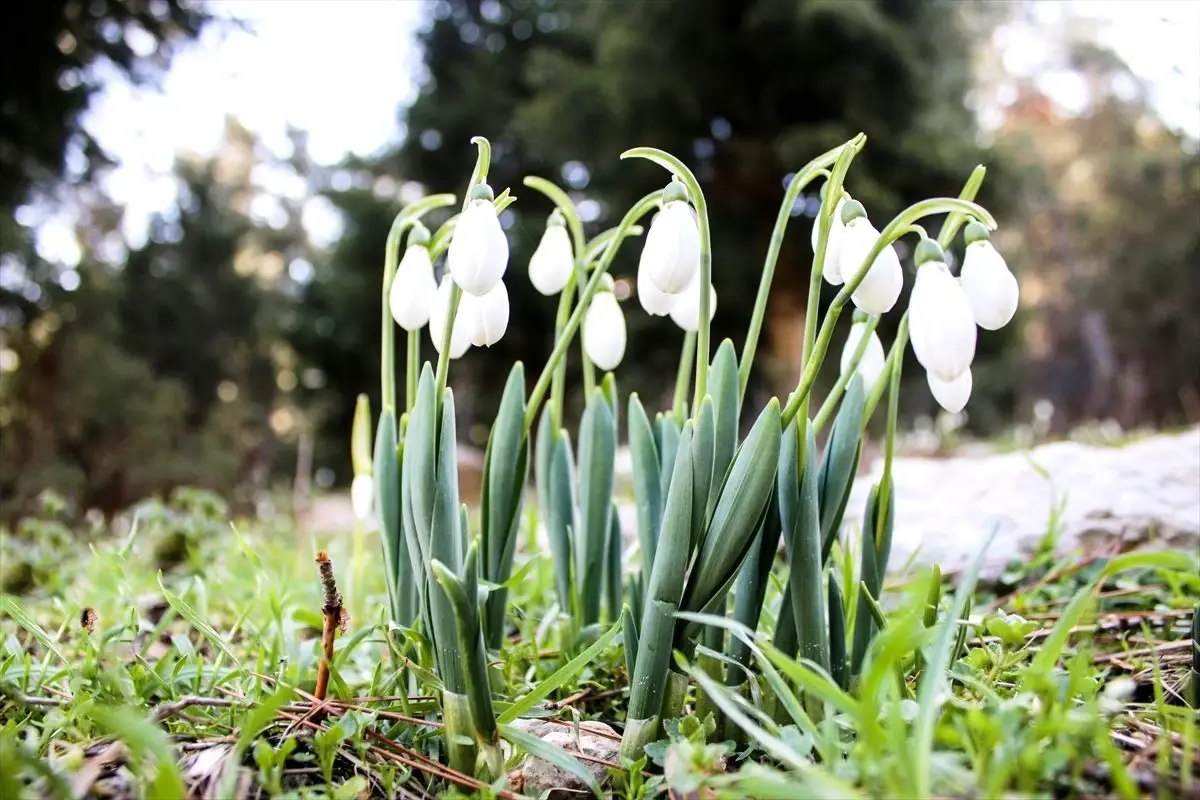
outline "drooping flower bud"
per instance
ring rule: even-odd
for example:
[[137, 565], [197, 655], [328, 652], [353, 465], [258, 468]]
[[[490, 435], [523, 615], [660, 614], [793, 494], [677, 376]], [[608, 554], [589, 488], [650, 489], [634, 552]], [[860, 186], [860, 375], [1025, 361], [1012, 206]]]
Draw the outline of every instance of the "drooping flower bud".
[[[677, 326], [685, 331], [694, 333], [698, 331], [700, 320], [701, 282], [699, 273], [685, 290], [678, 295], [676, 301], [669, 311], [670, 316]], [[714, 288], [709, 285], [709, 322], [714, 317], [717, 304], [717, 295]]]
[[868, 392], [875, 386], [886, 366], [886, 355], [880, 339], [873, 329], [868, 335], [865, 321], [856, 321], [851, 328], [841, 355], [840, 364], [840, 373], [845, 374], [850, 368], [851, 361], [861, 342], [864, 335], [868, 336], [867, 343], [855, 372], [862, 376], [865, 388]]
[[640, 303], [644, 310], [652, 316], [666, 316], [680, 298], [680, 294], [669, 294], [662, 291], [647, 277], [647, 271], [639, 270], [637, 276], [637, 295]]
[[956, 378], [950, 381], [943, 381], [931, 372], [926, 373], [928, 385], [934, 398], [942, 408], [951, 413], [958, 413], [964, 408], [971, 394], [973, 382], [971, 370], [968, 368]]
[[529, 274], [532, 284], [542, 295], [551, 296], [560, 293], [566, 285], [574, 268], [574, 259], [571, 240], [560, 212], [556, 210], [549, 218], [545, 231], [529, 263]]
[[490, 292], [478, 298], [464, 293], [458, 313], [469, 326], [472, 345], [482, 347], [490, 347], [501, 339], [506, 330], [509, 320], [509, 299], [505, 285], [502, 280]]
[[[639, 262], [639, 275], [644, 272], [647, 278], [663, 293], [678, 294], [686, 288], [699, 270], [700, 241], [697, 221], [692, 208], [686, 200], [668, 200], [652, 221]], [[667, 196], [674, 196], [673, 187], [669, 187]]]
[[[430, 310], [429, 331], [435, 350], [440, 354], [444, 335], [446, 328], [452, 282], [448, 274], [442, 279]], [[451, 336], [449, 357], [453, 359], [459, 358], [471, 347], [472, 327], [461, 307], [467, 296], [464, 292], [454, 324]]]
[[583, 347], [588, 356], [597, 367], [604, 371], [610, 371], [616, 368], [622, 360], [626, 345], [626, 326], [624, 316], [609, 283], [607, 287], [602, 285], [600, 290], [592, 297], [583, 323], [582, 336]]
[[[852, 301], [856, 307], [871, 315], [881, 315], [891, 310], [898, 298], [903, 287], [903, 272], [898, 255], [892, 245], [888, 245], [876, 257], [870, 265], [865, 276], [852, 294]], [[866, 259], [878, 240], [880, 235], [870, 222], [860, 204], [852, 199], [843, 206], [841, 215], [846, 227], [840, 238], [838, 265], [837, 269], [843, 282], [851, 283], [863, 268]]]
[[430, 312], [438, 286], [434, 278], [433, 267], [428, 249], [422, 244], [410, 244], [396, 270], [389, 293], [389, 307], [391, 315], [398, 325], [408, 331], [419, 330], [429, 322]]
[[472, 190], [472, 199], [459, 217], [453, 232], [447, 256], [447, 269], [453, 279], [465, 293], [481, 296], [492, 290], [502, 278], [507, 267], [509, 247], [496, 213], [490, 188], [483, 184]]
[[352, 508], [356, 517], [360, 522], [365, 521], [369, 518], [373, 510], [374, 494], [373, 476], [369, 475], [354, 475], [351, 486], [351, 496]]
[[986, 228], [977, 222], [972, 222], [967, 226], [966, 235], [967, 244], [960, 276], [960, 281], [970, 303], [972, 311], [979, 327], [989, 330], [998, 330], [1007, 324], [1014, 316], [1019, 303], [1019, 288], [1016, 278], [1009, 269], [1003, 257], [990, 242]]
[[918, 272], [910, 298], [909, 313], [910, 337], [916, 358], [929, 373], [944, 382], [950, 382], [962, 375], [971, 365], [975, 351], [976, 327], [968, 298], [960, 283], [950, 273], [943, 260], [941, 250], [932, 240], [923, 240], [916, 253]]
[[[826, 248], [822, 271], [822, 275], [827, 282], [835, 286], [843, 283], [839, 260], [842, 238], [846, 227], [842, 220], [841, 213], [849, 196], [844, 196], [839, 201], [833, 212]], [[819, 241], [820, 216], [813, 221], [811, 239], [814, 256], [817, 252]]]

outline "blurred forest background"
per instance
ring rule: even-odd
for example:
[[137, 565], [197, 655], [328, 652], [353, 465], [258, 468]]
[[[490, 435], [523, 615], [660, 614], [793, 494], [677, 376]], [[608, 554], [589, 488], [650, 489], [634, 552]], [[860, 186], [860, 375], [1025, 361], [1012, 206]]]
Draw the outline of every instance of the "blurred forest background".
[[[593, 232], [616, 223], [630, 202], [664, 182], [660, 169], [616, 158], [627, 147], [652, 144], [682, 156], [703, 180], [715, 230], [716, 336], [742, 340], [775, 213], [789, 172], [861, 130], [870, 137], [847, 185], [880, 225], [910, 201], [956, 193], [977, 162], [990, 168], [981, 199], [1002, 223], [996, 242], [1022, 281], [1022, 307], [1016, 325], [982, 338], [967, 428], [978, 435], [1000, 435], [1051, 409], [1050, 434], [1090, 420], [1115, 420], [1124, 427], [1177, 425], [1200, 420], [1200, 158], [1194, 132], [1177, 131], [1160, 117], [1146, 83], [1096, 37], [1096, 24], [1083, 15], [1035, 22], [1038, 2], [969, 3], [950, 0], [658, 0], [643, 3], [548, 0], [441, 0], [420, 5], [419, 58], [410, 75], [363, 74], [362, 82], [416, 81], [412, 105], [396, 108], [399, 137], [380, 151], [331, 163], [313, 157], [305, 130], [291, 128], [286, 147], [267, 147], [253, 130], [231, 115], [217, 153], [179, 152], [173, 168], [175, 203], [152, 219], [147, 236], [131, 238], [104, 179], [119, 165], [85, 125], [88, 107], [112, 80], [152, 85], [206, 30], [236, 24], [210, 4], [163, 0], [43, 0], [14, 7], [0, 37], [0, 520], [20, 514], [48, 486], [71, 498], [73, 509], [112, 512], [149, 495], [185, 485], [206, 486], [242, 503], [311, 471], [325, 487], [349, 480], [348, 431], [356, 393], [367, 390], [378, 409], [379, 283], [387, 228], [398, 209], [426, 192], [461, 192], [475, 158], [470, 136], [484, 134], [495, 146], [491, 183], [520, 197], [504, 219], [511, 242], [512, 323], [497, 347], [469, 352], [452, 370], [464, 438], [479, 446], [512, 359], [540, 365], [551, 348], [553, 300], [538, 296], [523, 275], [550, 206], [520, 180], [540, 174], [570, 189]], [[754, 391], [762, 399], [795, 383], [816, 196], [798, 202], [780, 264]], [[682, 334], [666, 319], [648, 319], [632, 299], [626, 306], [631, 345], [617, 375], [623, 388], [654, 398], [670, 389]], [[1067, 109], [1039, 82], [1006, 69], [1006, 33], [1036, 29], [1041, 72], [1066, 78], [1083, 102]], [[48, 248], [37, 237], [43, 211], [71, 208], [70, 247]], [[918, 370], [902, 406], [909, 421], [935, 410]], [[338, 219], [340, 236], [316, 242], [309, 223], [314, 205]], [[615, 276], [632, 276], [640, 244], [632, 243], [614, 265]]]

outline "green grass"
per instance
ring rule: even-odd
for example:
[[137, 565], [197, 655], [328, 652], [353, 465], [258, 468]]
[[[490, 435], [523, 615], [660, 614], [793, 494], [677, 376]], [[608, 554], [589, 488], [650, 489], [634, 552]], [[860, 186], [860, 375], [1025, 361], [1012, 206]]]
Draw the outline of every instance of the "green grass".
[[[314, 543], [283, 524], [230, 524], [220, 503], [201, 493], [183, 493], [169, 505], [147, 504], [131, 534], [72, 533], [51, 520], [31, 520], [3, 537], [4, 594], [0, 612], [0, 797], [67, 797], [80, 790], [102, 796], [174, 797], [185, 787], [199, 796], [351, 797], [496, 796], [502, 791], [442, 767], [444, 743], [431, 718], [438, 686], [419, 635], [389, 627], [377, 536], [340, 535]], [[615, 768], [607, 793], [645, 798], [673, 790], [717, 797], [801, 797], [1195, 796], [1200, 791], [1198, 714], [1185, 701], [1195, 688], [1192, 615], [1200, 587], [1196, 554], [1072, 555], [1056, 560], [1048, 549], [987, 585], [952, 578], [931, 593], [928, 574], [916, 573], [888, 587], [881, 604], [884, 622], [857, 683], [844, 690], [811, 666], [774, 652], [765, 633], [733, 632], [753, 644], [755, 680], [731, 689], [693, 664], [685, 665], [728, 721], [723, 729], [692, 716], [666, 722], [670, 739], [647, 748], [647, 761]], [[556, 595], [550, 558], [518, 555], [517, 578], [510, 582], [510, 632], [496, 670], [496, 711], [506, 725], [521, 715], [606, 722], [621, 731], [628, 694], [622, 635], [612, 630], [586, 654], [587, 641], [559, 651], [558, 628], [546, 615]], [[319, 657], [322, 594], [313, 558], [317, 545], [329, 550], [351, 618], [337, 641], [328, 705], [321, 710], [311, 704]], [[580, 761], [509, 729], [515, 768], [523, 748], [582, 773]], [[780, 560], [768, 594], [763, 626], [774, 620], [784, 576]], [[850, 624], [858, 600], [852, 590], [844, 600]]]

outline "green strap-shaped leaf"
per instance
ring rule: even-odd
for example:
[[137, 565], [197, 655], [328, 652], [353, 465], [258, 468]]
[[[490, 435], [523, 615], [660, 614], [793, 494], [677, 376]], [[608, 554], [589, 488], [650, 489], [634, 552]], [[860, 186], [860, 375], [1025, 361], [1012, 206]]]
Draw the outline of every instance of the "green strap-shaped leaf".
[[866, 400], [862, 376], [854, 375], [849, 384], [833, 426], [821, 465], [819, 477], [819, 493], [821, 514], [822, 550], [823, 559], [827, 560], [841, 524], [852, 487], [861, 454], [862, 422]]
[[826, 613], [824, 606], [825, 593], [822, 586], [823, 566], [815, 434], [811, 425], [806, 426], [806, 451], [801, 474], [797, 475], [799, 460], [796, 456], [798, 431], [794, 423], [785, 434], [785, 446], [781, 455], [779, 484], [781, 493], [786, 493], [790, 504], [791, 529], [785, 535], [790, 566], [789, 583], [793, 617], [795, 621], [799, 655], [816, 663], [825, 670], [829, 669], [829, 644]]
[[659, 455], [653, 429], [638, 396], [634, 393], [630, 395], [628, 403], [628, 433], [630, 453], [632, 458], [634, 494], [638, 525], [638, 536], [642, 559], [642, 572], [648, 576], [652, 567], [662, 512], [662, 489], [659, 468]]
[[623, 539], [620, 519], [616, 503], [612, 502], [610, 518], [610, 530], [606, 550], [606, 559], [604, 569], [605, 577], [604, 582], [606, 597], [606, 604], [610, 620], [616, 621], [623, 608], [623, 588], [622, 559]]
[[827, 605], [829, 620], [830, 675], [841, 689], [846, 690], [849, 686], [846, 650], [845, 621], [842, 596], [836, 577], [831, 574], [828, 579], [828, 600]]
[[[481, 505], [481, 542], [484, 578], [494, 583], [503, 585], [510, 576], [528, 468], [528, 443], [524, 434], [525, 384], [523, 365], [518, 361], [511, 370], [488, 441], [485, 457]], [[487, 645], [493, 649], [499, 649], [503, 634], [504, 612], [507, 601], [507, 590], [499, 589], [488, 598], [484, 621]]]
[[466, 677], [466, 689], [473, 725], [480, 740], [486, 743], [495, 742], [497, 735], [497, 725], [492, 703], [485, 648], [481, 630], [477, 604], [478, 572], [478, 552], [476, 544], [472, 544], [467, 553], [461, 579], [454, 575], [446, 566], [436, 559], [431, 564], [431, 569], [452, 609], [457, 642], [464, 661], [463, 666]]
[[710, 370], [709, 385], [714, 407], [715, 421], [714, 452], [711, 481], [714, 491], [710, 491], [706, 511], [710, 515], [716, 500], [716, 489], [722, 485], [738, 444], [740, 411], [738, 367], [734, 347], [731, 341], [727, 339], [722, 342], [713, 359]]
[[701, 402], [695, 420], [695, 430], [692, 448], [693, 478], [693, 506], [692, 529], [694, 538], [693, 549], [700, 547], [706, 529], [709, 512], [709, 494], [716, 495], [720, 487], [713, 482], [713, 467], [715, 458], [716, 436], [716, 417], [711, 396], [706, 395]]
[[781, 598], [774, 632], [772, 638], [775, 647], [790, 658], [794, 658], [798, 652], [798, 637], [794, 614], [794, 604], [792, 600], [792, 591], [790, 581], [784, 588]]
[[[782, 528], [776, 491], [772, 493], [772, 499], [747, 556], [738, 574], [735, 592], [733, 618], [751, 631], [756, 631], [761, 614], [771, 571], [778, 549]], [[749, 666], [751, 654], [748, 644], [740, 638], [732, 637], [730, 641], [729, 656], [744, 668]], [[745, 674], [738, 670], [727, 669], [727, 683], [733, 685], [745, 681]]]
[[665, 499], [671, 480], [680, 437], [680, 428], [673, 416], [669, 414], [658, 413], [655, 420], [656, 442], [660, 466], [660, 496]]
[[603, 589], [604, 567], [610, 536], [616, 443], [616, 432], [611, 408], [602, 391], [596, 389], [588, 400], [580, 426], [579, 460], [580, 524], [575, 544], [576, 572], [581, 598], [580, 620], [583, 626], [599, 623]]
[[777, 399], [773, 398], [762, 411], [736, 454], [717, 502], [695, 566], [692, 571], [681, 606], [686, 611], [705, 611], [710, 603], [720, 599], [719, 594], [728, 589], [749, 548], [754, 533], [766, 509], [774, 486], [781, 442], [780, 411]]
[[433, 371], [427, 361], [418, 383], [417, 397], [407, 424], [402, 470], [405, 489], [403, 500], [412, 519], [412, 528], [405, 533], [412, 537], [418, 546], [412, 550], [420, 553], [419, 563], [423, 570], [432, 556], [430, 548], [430, 533], [433, 523], [437, 469], [437, 399], [434, 395], [435, 387]]
[[661, 705], [676, 623], [675, 615], [684, 589], [684, 580], [691, 552], [691, 527], [693, 500], [692, 464], [693, 424], [689, 421], [684, 425], [667, 494], [660, 540], [646, 592], [646, 602], [638, 632], [638, 650], [630, 691], [629, 720], [644, 720], [657, 716]]
[[[452, 570], [457, 569], [463, 562], [461, 522], [458, 489], [457, 458], [457, 443], [453, 391], [447, 387], [443, 393], [436, 465], [432, 524], [430, 534], [430, 562], [437, 560]], [[439, 674], [447, 690], [456, 694], [466, 694], [467, 690], [462, 651], [459, 647], [453, 610], [449, 600], [442, 591], [427, 591], [431, 615], [433, 641]]]
[[374, 455], [374, 484], [384, 560], [384, 573], [391, 615], [396, 624], [404, 626], [411, 625], [412, 621], [400, 619], [400, 586], [411, 582], [411, 575], [401, 575], [400, 570], [400, 551], [407, 551], [407, 544], [404, 540], [401, 526], [400, 503], [400, 467], [398, 459], [396, 421], [393, 409], [385, 408], [380, 414], [377, 430]]
[[572, 603], [573, 568], [572, 549], [572, 531], [576, 529], [574, 491], [574, 471], [569, 437], [564, 430], [551, 433], [552, 444], [547, 466], [547, 505], [544, 510], [545, 524], [554, 567], [557, 594], [561, 612], [569, 614], [573, 612]]

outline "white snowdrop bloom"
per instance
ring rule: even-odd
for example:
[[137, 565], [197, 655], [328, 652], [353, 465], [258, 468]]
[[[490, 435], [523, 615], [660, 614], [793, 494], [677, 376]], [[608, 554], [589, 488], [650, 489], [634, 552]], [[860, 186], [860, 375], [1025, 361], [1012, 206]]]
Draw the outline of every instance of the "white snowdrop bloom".
[[431, 309], [438, 287], [428, 249], [420, 244], [408, 247], [396, 270], [389, 293], [389, 307], [392, 317], [399, 326], [408, 331], [418, 330], [428, 323]]
[[[688, 332], [697, 332], [699, 328], [700, 316], [701, 284], [699, 273], [692, 282], [679, 296], [669, 312], [671, 319], [682, 329]], [[709, 289], [709, 322], [714, 317], [717, 304], [717, 295], [714, 288], [710, 284]]]
[[484, 296], [477, 297], [463, 293], [458, 313], [469, 325], [471, 344], [481, 347], [490, 347], [501, 339], [507, 328], [510, 310], [509, 299], [505, 284], [503, 280]]
[[700, 246], [698, 223], [691, 207], [685, 200], [674, 200], [664, 204], [663, 208], [652, 220], [639, 261], [639, 277], [642, 273], [663, 293], [678, 294], [687, 287], [699, 270]]
[[540, 294], [547, 296], [556, 295], [564, 289], [574, 269], [574, 259], [570, 236], [561, 218], [553, 215], [529, 263], [529, 275], [531, 282]]
[[652, 316], [665, 316], [669, 313], [681, 296], [680, 294], [669, 294], [662, 291], [647, 277], [647, 271], [639, 270], [637, 276], [637, 295], [640, 303], [644, 310]]
[[611, 371], [619, 365], [625, 352], [627, 335], [624, 315], [613, 292], [609, 290], [600, 290], [592, 298], [584, 319], [582, 331], [582, 340], [585, 351], [593, 363], [603, 371]]
[[[844, 282], [840, 269], [839, 257], [842, 238], [846, 225], [842, 222], [841, 213], [848, 197], [843, 197], [838, 203], [833, 212], [823, 266], [822, 275], [827, 282], [833, 285], [840, 285]], [[813, 223], [811, 238], [813, 252], [815, 257], [818, 247], [820, 217], [818, 216]]]
[[476, 296], [481, 296], [490, 292], [502, 278], [506, 270], [509, 254], [509, 246], [490, 198], [490, 188], [481, 197], [472, 200], [459, 217], [453, 232], [447, 256], [447, 271], [464, 292]]
[[[446, 329], [449, 301], [452, 282], [448, 274], [442, 279], [430, 310], [429, 331], [435, 349], [440, 355], [444, 334]], [[450, 343], [450, 358], [455, 359], [459, 358], [470, 348], [472, 341], [472, 326], [470, 321], [462, 311], [462, 306], [468, 295], [464, 294], [460, 302], [460, 307], [456, 315]]]
[[[953, 381], [969, 368], [974, 356], [976, 340], [976, 325], [966, 293], [941, 260], [929, 260], [920, 264], [910, 300], [909, 311], [910, 338], [916, 358], [926, 370], [944, 382]], [[918, 262], [923, 261], [918, 253]]]
[[986, 229], [975, 223], [968, 227], [967, 237], [968, 241], [960, 274], [960, 282], [968, 298], [974, 316], [979, 327], [989, 330], [997, 330], [1006, 325], [1014, 316], [1019, 303], [1019, 287], [1015, 277], [1008, 267], [1003, 257], [986, 237]]
[[944, 381], [931, 372], [926, 373], [928, 385], [934, 398], [942, 408], [951, 413], [958, 413], [964, 408], [970, 396], [973, 386], [972, 374], [969, 368], [952, 381]]
[[[866, 313], [878, 316], [890, 311], [894, 307], [903, 287], [903, 272], [898, 255], [890, 243], [876, 257], [852, 295], [854, 305]], [[843, 281], [849, 284], [859, 273], [866, 259], [878, 240], [880, 234], [863, 213], [848, 221], [841, 237], [839, 248], [838, 270]], [[861, 205], [852, 200], [851, 208], [861, 211]]]
[[[869, 334], [866, 346], [855, 372], [862, 376], [865, 389], [869, 392], [883, 373], [886, 366], [886, 355], [879, 336], [872, 330]], [[841, 355], [840, 366], [840, 373], [845, 374], [849, 369], [852, 358], [867, 331], [867, 324], [863, 322], [855, 322], [852, 326]]]
[[354, 476], [351, 487], [351, 498], [353, 511], [359, 521], [366, 521], [372, 514], [374, 498], [374, 483], [371, 475], [362, 474]]

